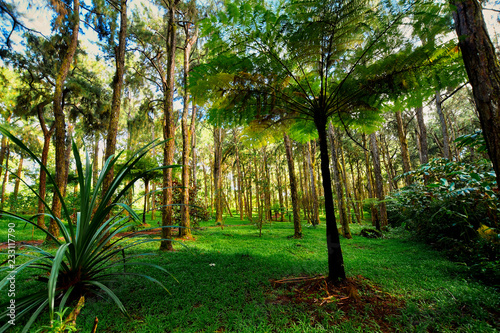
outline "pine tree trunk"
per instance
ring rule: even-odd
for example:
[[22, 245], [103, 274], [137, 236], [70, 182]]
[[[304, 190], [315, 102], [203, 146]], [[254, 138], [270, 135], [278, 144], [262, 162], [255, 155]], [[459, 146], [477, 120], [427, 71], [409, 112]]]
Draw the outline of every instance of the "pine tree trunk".
[[[77, 48], [80, 18], [79, 13], [80, 5], [79, 0], [73, 0], [73, 7], [72, 30], [66, 53], [59, 69], [56, 80], [53, 98], [53, 110], [55, 126], [55, 162], [56, 168], [55, 185], [62, 195], [66, 181], [64, 178], [65, 174], [65, 146], [66, 132], [65, 115], [63, 111], [63, 94], [64, 84], [72, 63]], [[62, 206], [59, 195], [55, 191], [52, 203], [52, 211], [56, 218], [60, 218]], [[48, 230], [56, 239], [59, 235], [59, 229], [55, 221], [51, 219]], [[46, 242], [51, 242], [52, 238], [47, 235]]]
[[459, 40], [459, 44], [469, 80], [473, 89], [473, 93], [489, 156], [492, 162], [496, 174], [497, 184], [500, 184], [500, 70], [498, 60], [495, 54], [495, 49], [492, 44], [488, 34], [482, 13], [482, 8], [480, 3], [476, 0], [450, 0], [450, 3], [453, 7], [454, 11], [453, 15], [455, 23], [455, 29]]
[[[42, 103], [37, 106], [37, 113], [43, 134], [44, 140], [42, 151], [41, 160], [41, 164], [45, 167], [47, 166], [48, 156], [49, 151], [50, 147], [50, 140], [54, 132], [55, 126], [53, 122], [52, 126], [48, 130], [43, 115], [43, 108], [51, 102], [47, 100], [46, 104]], [[45, 218], [43, 215], [45, 212], [45, 206], [44, 202], [46, 197], [46, 181], [47, 175], [44, 169], [40, 166], [39, 177], [39, 197], [37, 210], [37, 214], [41, 214], [37, 218], [37, 225], [45, 230], [46, 227], [45, 222]]]
[[[168, 140], [164, 145], [164, 152], [163, 165], [168, 166], [173, 164], [175, 145], [175, 134], [176, 126], [173, 106], [174, 98], [175, 64], [176, 42], [176, 25], [175, 21], [176, 9], [179, 0], [173, 0], [169, 2], [168, 14], [169, 13], [167, 37], [167, 60], [166, 77], [163, 83], [164, 105], [163, 104], [164, 116], [163, 139]], [[162, 189], [162, 238], [167, 240], [161, 241], [160, 250], [167, 251], [172, 251], [173, 247], [171, 239], [172, 235], [173, 216], [172, 203], [173, 200], [172, 195], [173, 194], [172, 187], [173, 183], [172, 178], [172, 168], [163, 169]]]
[[[190, 66], [190, 58], [192, 47], [196, 41], [198, 35], [190, 36], [189, 32], [191, 23], [185, 23], [184, 28], [186, 37], [183, 55], [184, 55], [184, 85], [183, 110], [181, 122], [183, 147], [182, 152], [182, 184], [181, 195], [182, 205], [180, 209], [181, 211], [181, 218], [179, 232], [180, 237], [192, 238], [191, 229], [189, 204], [190, 188], [190, 163], [189, 159], [191, 152], [190, 152], [193, 124], [188, 125], [188, 116], [190, 99], [188, 85]], [[195, 110], [193, 107], [192, 111], [194, 114]], [[195, 119], [193, 116], [191, 122]]]
[[[14, 212], [14, 202], [18, 200], [17, 199], [19, 191], [20, 181], [22, 175], [22, 171], [24, 159], [24, 155], [21, 154], [18, 166], [16, 173], [16, 176], [14, 188], [11, 204], [11, 211]], [[18, 213], [20, 212], [15, 212]]]
[[292, 206], [293, 215], [294, 231], [294, 238], [302, 238], [302, 229], [300, 221], [299, 206], [297, 188], [296, 183], [295, 170], [292, 151], [290, 139], [288, 135], [284, 133], [284, 141], [287, 160], [288, 166], [290, 187]]
[[[118, 38], [118, 45], [115, 49], [115, 74], [113, 80], [113, 90], [109, 122], [107, 132], [105, 153], [104, 155], [105, 161], [115, 154], [116, 148], [116, 139], [118, 131], [118, 123], [120, 115], [121, 101], [123, 84], [124, 80], [125, 66], [126, 34], [127, 36], [127, 0], [119, 0], [120, 11], [120, 28]], [[114, 171], [112, 167], [103, 182], [103, 189], [102, 194], [106, 193], [114, 177]]]

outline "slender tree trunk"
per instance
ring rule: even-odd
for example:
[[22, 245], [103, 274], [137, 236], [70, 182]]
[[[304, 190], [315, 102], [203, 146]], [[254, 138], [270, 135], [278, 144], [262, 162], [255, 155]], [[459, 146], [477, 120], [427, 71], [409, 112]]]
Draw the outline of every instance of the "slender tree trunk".
[[383, 185], [378, 147], [377, 143], [376, 134], [372, 133], [370, 137], [371, 150], [374, 164], [375, 182], [376, 193], [378, 201], [379, 211], [379, 224], [376, 225], [377, 230], [381, 230], [381, 228], [387, 226], [387, 214], [385, 202], [382, 201], [385, 199]]
[[[106, 145], [104, 157], [106, 161], [110, 157], [115, 154], [116, 148], [116, 139], [118, 131], [118, 124], [120, 113], [124, 73], [125, 73], [125, 56], [127, 27], [127, 0], [119, 0], [120, 11], [120, 28], [118, 38], [118, 45], [115, 49], [115, 75], [113, 79], [113, 90], [109, 122], [106, 140]], [[106, 193], [114, 177], [114, 171], [112, 167], [106, 176], [103, 183], [103, 194]]]
[[450, 159], [451, 155], [450, 154], [450, 148], [448, 132], [444, 115], [441, 106], [441, 100], [440, 91], [436, 91], [435, 97], [436, 107], [437, 112], [439, 117], [440, 124], [443, 140], [443, 157], [447, 159]]
[[[406, 130], [403, 123], [402, 114], [400, 111], [395, 112], [397, 125], [398, 135], [402, 157], [403, 167], [404, 174], [410, 172], [411, 168], [410, 156], [408, 146], [406, 134]], [[406, 174], [405, 178], [405, 182], [407, 186], [411, 185], [411, 176]]]
[[358, 224], [361, 224], [361, 220], [359, 212], [359, 200], [355, 184], [355, 179], [354, 174], [355, 176], [353, 165], [351, 159], [349, 157], [348, 161], [351, 171], [352, 192], [353, 198], [355, 198], [351, 201], [352, 203], [352, 207]]
[[312, 161], [312, 152], [311, 145], [310, 140], [307, 144], [307, 159], [308, 167], [310, 175], [311, 195], [312, 201], [312, 225], [320, 225], [319, 214], [319, 209], [318, 196], [315, 178], [314, 169], [314, 165]]
[[265, 178], [263, 184], [264, 193], [265, 213], [265, 219], [269, 221], [270, 220], [272, 220], [271, 215], [272, 215], [271, 210], [271, 205], [270, 182], [270, 176], [267, 157], [267, 153], [266, 146], [264, 146], [263, 148], [262, 146], [263, 160], [263, 174]]
[[146, 225], [146, 214], [148, 210], [148, 205], [149, 189], [149, 183], [150, 183], [149, 179], [144, 179], [145, 193], [144, 198], [143, 209], [142, 224], [145, 225]]
[[342, 183], [339, 169], [338, 152], [338, 143], [336, 135], [335, 130], [330, 122], [328, 129], [330, 139], [330, 143], [332, 154], [332, 163], [337, 203], [339, 214], [340, 224], [341, 222], [343, 236], [349, 239], [353, 238], [352, 237], [350, 230], [348, 221], [346, 204], [344, 195], [342, 187]]
[[[44, 141], [42, 151], [41, 160], [41, 164], [45, 167], [47, 166], [48, 156], [49, 151], [50, 147], [50, 140], [54, 132], [55, 126], [55, 122], [48, 130], [43, 115], [43, 108], [51, 102], [47, 100], [46, 104], [42, 103], [37, 106], [37, 113], [44, 137]], [[37, 218], [37, 225], [42, 228], [46, 229], [45, 222], [45, 218], [43, 215], [45, 212], [45, 206], [44, 202], [46, 197], [46, 181], [47, 175], [44, 168], [40, 167], [39, 176], [39, 198], [38, 203], [37, 214], [41, 214]]]
[[299, 208], [297, 188], [296, 183], [295, 171], [290, 139], [288, 135], [284, 133], [284, 141], [287, 160], [288, 166], [290, 187], [292, 206], [293, 215], [294, 231], [294, 238], [302, 238], [302, 230], [300, 220]]
[[10, 211], [14, 212], [15, 210], [15, 206], [14, 202], [17, 201], [18, 194], [19, 192], [20, 180], [22, 175], [22, 171], [24, 159], [24, 155], [21, 154], [16, 173], [16, 177], [15, 181], [14, 190], [12, 196], [11, 206]]
[[325, 203], [326, 230], [328, 261], [328, 268], [329, 272], [328, 279], [335, 283], [346, 279], [345, 270], [339, 235], [336, 223], [335, 212], [333, 197], [330, 171], [326, 128], [327, 124], [327, 117], [323, 114], [317, 114], [315, 118], [315, 124], [318, 131], [318, 138], [320, 150], [321, 162], [321, 166]]
[[222, 196], [222, 144], [224, 135], [220, 127], [214, 127], [214, 165], [213, 169], [214, 187], [214, 193], [216, 216], [216, 223], [221, 223], [221, 228], [223, 228], [222, 223], [223, 223], [222, 214], [223, 207]]
[[[63, 94], [64, 84], [72, 63], [77, 48], [79, 28], [80, 19], [79, 14], [80, 4], [79, 0], [73, 0], [73, 15], [72, 30], [66, 53], [59, 69], [56, 80], [53, 98], [53, 105], [55, 128], [55, 159], [56, 168], [55, 185], [62, 195], [66, 181], [64, 178], [65, 174], [65, 146], [66, 132], [65, 115], [63, 111]], [[52, 211], [55, 217], [60, 218], [62, 206], [59, 195], [55, 191], [52, 203]], [[51, 219], [48, 230], [54, 237], [59, 237], [59, 229], [55, 220]], [[51, 238], [47, 235], [46, 242], [51, 242]]]
[[[373, 181], [368, 152], [366, 148], [367, 148], [366, 136], [367, 135], [363, 134], [363, 143], [365, 159], [366, 172], [367, 178], [367, 182], [368, 192], [369, 198], [375, 198]], [[379, 226], [380, 224], [377, 210], [373, 202], [370, 202], [370, 207], [372, 223], [372, 226]]]
[[98, 171], [99, 151], [99, 142], [100, 136], [99, 132], [95, 131], [93, 135], [94, 135], [93, 153], [92, 160], [93, 158], [92, 171], [92, 182], [94, 187], [96, 186], [98, 178]]
[[[4, 210], [5, 197], [5, 193], [8, 179], [9, 171], [8, 172], [9, 167], [10, 147], [8, 143], [7, 142], [7, 146], [5, 155], [4, 159], [5, 163], [5, 168], [6, 169], [2, 168], [3, 173], [3, 177], [1, 193], [0, 204], [0, 210]], [[1, 213], [0, 216], [1, 218]]]
[[[177, 36], [175, 19], [176, 9], [179, 0], [170, 0], [168, 9], [169, 15], [167, 37], [167, 64], [166, 79], [163, 83], [164, 103], [164, 118], [163, 137], [166, 142], [164, 146], [164, 153], [163, 166], [173, 165], [175, 143], [175, 133], [176, 127], [173, 107], [174, 93], [175, 70], [176, 36]], [[167, 240], [161, 241], [160, 250], [167, 251], [172, 251], [173, 249], [171, 238], [172, 238], [172, 231], [170, 227], [173, 225], [172, 206], [172, 187], [173, 183], [172, 178], [172, 168], [163, 169], [162, 190], [163, 197], [162, 200], [162, 238]]]
[[278, 198], [280, 210], [279, 209], [280, 215], [280, 221], [283, 222], [283, 218], [284, 212], [283, 207], [283, 192], [282, 194], [283, 189], [281, 175], [281, 170], [280, 163], [276, 163], [276, 177], [278, 189]]
[[344, 151], [342, 146], [340, 142], [340, 137], [337, 132], [337, 134], [339, 144], [337, 145], [339, 160], [340, 163], [339, 168], [341, 171], [341, 175], [344, 186], [345, 191], [346, 203], [346, 209], [347, 213], [348, 223], [352, 223], [352, 215], [351, 211], [349, 207], [350, 202], [352, 207], [352, 202], [351, 193], [347, 179], [347, 174], [345, 164]]
[[[179, 228], [179, 236], [181, 237], [192, 238], [191, 229], [189, 204], [190, 174], [190, 165], [189, 161], [193, 124], [188, 125], [188, 117], [190, 100], [188, 84], [190, 67], [190, 57], [193, 44], [196, 43], [197, 35], [190, 36], [190, 27], [191, 23], [185, 23], [184, 28], [186, 37], [184, 49], [184, 85], [183, 108], [182, 118], [181, 122], [183, 146], [182, 155], [182, 163], [183, 167], [182, 172], [182, 184], [181, 195], [182, 205], [180, 209], [181, 211], [181, 228]], [[192, 111], [194, 114], [195, 110], [193, 107]], [[193, 121], [194, 117], [190, 120]]]
[[239, 149], [236, 134], [236, 130], [232, 133], [234, 134], [235, 146], [235, 160], [237, 172], [237, 185], [238, 201], [238, 205], [240, 217], [240, 220], [243, 220], [244, 218], [243, 202], [242, 195], [243, 190], [242, 189], [242, 175], [240, 161], [239, 153]]
[[496, 174], [497, 184], [500, 184], [500, 70], [498, 59], [495, 54], [495, 49], [490, 40], [483, 17], [481, 3], [476, 0], [449, 0], [454, 10], [453, 16], [455, 23], [455, 29], [457, 34], [462, 55], [469, 80], [473, 89], [473, 93], [488, 151], [489, 156], [492, 162]]
[[423, 114], [423, 107], [421, 106], [415, 109], [418, 126], [419, 147], [420, 153], [420, 164], [424, 164], [428, 163], [428, 154], [427, 131], [426, 126], [425, 124]]

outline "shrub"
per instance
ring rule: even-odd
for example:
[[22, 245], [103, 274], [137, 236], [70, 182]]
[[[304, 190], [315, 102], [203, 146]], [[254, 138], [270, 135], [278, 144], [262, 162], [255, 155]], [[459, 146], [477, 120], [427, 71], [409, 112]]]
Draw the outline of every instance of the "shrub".
[[452, 259], [466, 263], [471, 274], [483, 280], [494, 284], [500, 282], [500, 250], [499, 225], [498, 220], [500, 208], [498, 198], [498, 189], [495, 179], [495, 174], [489, 161], [481, 160], [474, 163], [464, 163], [451, 161], [444, 159], [435, 159], [409, 173], [415, 183], [389, 196], [387, 205], [389, 221], [392, 227], [403, 225], [417, 237], [445, 251]]

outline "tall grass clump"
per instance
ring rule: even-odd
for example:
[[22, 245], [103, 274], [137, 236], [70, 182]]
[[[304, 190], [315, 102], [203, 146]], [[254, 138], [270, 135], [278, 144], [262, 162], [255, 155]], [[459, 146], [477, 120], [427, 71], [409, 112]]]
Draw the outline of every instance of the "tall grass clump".
[[[108, 284], [123, 275], [131, 275], [143, 278], [156, 283], [166, 290], [162, 282], [145, 274], [129, 272], [117, 269], [126, 265], [148, 266], [169, 273], [162, 267], [152, 263], [136, 261], [136, 258], [147, 254], [126, 255], [124, 251], [141, 244], [159, 240], [148, 238], [138, 238], [139, 233], [120, 234], [134, 224], [133, 220], [139, 220], [137, 214], [127, 205], [123, 203], [127, 192], [137, 180], [142, 178], [144, 174], [173, 166], [159, 167], [148, 170], [129, 181], [125, 181], [136, 163], [152, 148], [162, 143], [151, 143], [143, 147], [115, 171], [113, 180], [107, 191], [102, 190], [104, 178], [114, 167], [121, 154], [108, 159], [100, 172], [97, 183], [92, 188], [92, 165], [87, 154], [84, 165], [74, 142], [72, 148], [80, 192], [75, 226], [72, 222], [71, 214], [67, 204], [58, 189], [52, 176], [34, 153], [8, 131], [0, 126], [0, 132], [24, 151], [46, 171], [48, 182], [54, 186], [55, 194], [61, 199], [62, 209], [61, 218], [55, 216], [49, 205], [44, 201], [48, 217], [55, 220], [62, 236], [62, 240], [36, 225], [37, 214], [30, 219], [6, 211], [0, 212], [8, 217], [42, 230], [56, 245], [55, 252], [34, 246], [27, 246], [28, 250], [17, 254], [16, 265], [12, 267], [6, 266], [0, 268], [0, 272], [8, 272], [0, 281], [0, 289], [4, 288], [13, 278], [36, 279], [36, 287], [27, 295], [15, 298], [16, 321], [29, 314], [22, 332], [27, 332], [39, 315], [48, 309], [51, 326], [57, 306], [60, 314], [69, 305], [83, 296], [98, 295], [111, 298], [122, 312], [126, 313], [125, 307]], [[4, 332], [12, 325], [8, 322], [9, 303], [1, 305], [0, 320], [7, 323], [0, 328], [0, 332]], [[23, 181], [38, 198], [37, 191]], [[30, 274], [19, 274], [28, 270]], [[129, 216], [125, 216], [122, 212], [127, 212]]]

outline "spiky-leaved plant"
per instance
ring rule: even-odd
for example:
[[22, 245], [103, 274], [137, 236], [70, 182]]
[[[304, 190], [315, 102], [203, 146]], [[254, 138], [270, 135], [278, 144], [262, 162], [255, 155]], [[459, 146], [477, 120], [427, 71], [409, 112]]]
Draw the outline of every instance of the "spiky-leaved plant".
[[[36, 215], [31, 220], [9, 212], [1, 211], [4, 215], [32, 225], [41, 230], [56, 243], [57, 249], [54, 254], [35, 246], [27, 246], [28, 251], [18, 253], [19, 257], [25, 257], [24, 262], [13, 267], [1, 267], [0, 272], [8, 272], [0, 282], [0, 290], [7, 285], [14, 269], [16, 275], [27, 269], [33, 269], [43, 283], [37, 291], [15, 299], [16, 321], [27, 314], [31, 315], [22, 332], [27, 332], [40, 313], [48, 308], [50, 320], [54, 318], [55, 307], [58, 306], [60, 312], [70, 301], [90, 293], [105, 295], [110, 297], [124, 314], [126, 309], [118, 297], [106, 284], [122, 275], [139, 276], [156, 283], [166, 290], [163, 284], [150, 276], [138, 273], [117, 271], [117, 267], [125, 265], [135, 265], [153, 267], [169, 274], [163, 267], [153, 264], [132, 260], [145, 254], [125, 256], [124, 250], [146, 243], [160, 240], [156, 239], [136, 238], [141, 235], [137, 232], [122, 236], [121, 233], [134, 224], [129, 217], [138, 221], [139, 217], [130, 207], [122, 202], [127, 192], [137, 180], [142, 178], [145, 174], [140, 174], [125, 184], [125, 180], [136, 163], [153, 147], [162, 143], [151, 143], [143, 147], [115, 172], [115, 176], [107, 191], [102, 193], [103, 180], [115, 165], [121, 153], [108, 159], [102, 169], [94, 188], [92, 188], [92, 166], [87, 154], [84, 168], [78, 149], [74, 143], [72, 147], [80, 190], [79, 211], [76, 215], [76, 226], [71, 221], [71, 215], [51, 175], [35, 154], [5, 128], [0, 127], [0, 132], [11, 140], [23, 150], [47, 172], [47, 179], [54, 187], [55, 195], [60, 197], [62, 204], [61, 218], [55, 217], [48, 204], [44, 202], [48, 216], [56, 221], [63, 239], [59, 239], [36, 224]], [[1, 306], [0, 320], [7, 323], [0, 328], [0, 333], [10, 328], [8, 303]], [[164, 166], [145, 171], [147, 173], [160, 169], [177, 166]], [[26, 186], [40, 198], [35, 190], [21, 179]], [[125, 210], [130, 216], [121, 215]]]

